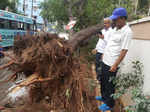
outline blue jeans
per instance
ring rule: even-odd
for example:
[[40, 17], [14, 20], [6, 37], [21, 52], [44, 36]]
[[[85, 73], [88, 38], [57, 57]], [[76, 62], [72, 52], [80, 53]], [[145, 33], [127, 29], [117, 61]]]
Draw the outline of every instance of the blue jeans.
[[101, 81], [101, 68], [102, 60], [101, 59], [102, 53], [97, 52], [96, 55], [96, 66], [97, 80], [100, 81]]

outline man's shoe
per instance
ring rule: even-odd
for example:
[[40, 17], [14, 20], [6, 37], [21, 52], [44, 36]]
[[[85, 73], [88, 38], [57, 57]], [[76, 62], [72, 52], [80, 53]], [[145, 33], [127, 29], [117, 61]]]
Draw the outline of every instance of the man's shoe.
[[104, 101], [103, 100], [101, 96], [96, 96], [95, 99], [100, 101]]
[[108, 106], [106, 105], [108, 104], [102, 104], [102, 105], [98, 107], [98, 109], [105, 112], [106, 111], [110, 110], [112, 109]]

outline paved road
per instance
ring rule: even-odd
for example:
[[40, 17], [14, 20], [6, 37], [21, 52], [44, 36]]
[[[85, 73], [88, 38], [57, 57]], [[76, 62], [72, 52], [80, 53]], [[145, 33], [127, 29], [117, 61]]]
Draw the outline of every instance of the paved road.
[[[6, 83], [1, 83], [1, 81], [4, 81], [8, 79], [13, 73], [12, 71], [11, 71], [7, 68], [3, 70], [0, 70], [0, 105], [4, 105], [5, 102], [6, 104], [6, 100], [8, 103], [9, 99], [8, 101], [9, 98], [10, 96], [12, 101], [13, 98], [13, 102], [15, 102], [14, 99], [15, 97], [23, 94], [24, 95], [26, 91], [25, 89], [20, 89], [20, 91], [18, 91], [18, 92], [14, 94], [10, 94], [9, 93], [11, 92], [9, 90], [14, 87], [16, 86], [16, 82], [21, 82], [21, 80], [25, 79], [24, 75], [23, 74], [19, 74], [17, 80], [14, 82], [10, 81]], [[9, 62], [10, 59], [7, 57], [3, 57], [5, 58], [0, 58], [0, 66]], [[6, 52], [12, 55], [12, 51], [4, 51]], [[10, 95], [7, 98], [8, 94]]]
[[[8, 89], [13, 85], [13, 82], [10, 82], [6, 83], [0, 83], [0, 105], [2, 102], [6, 97], [8, 93]], [[10, 75], [12, 75], [12, 73], [9, 69], [8, 71], [8, 68], [7, 68], [3, 70], [0, 70], [0, 82], [4, 80], [7, 80]], [[0, 58], [0, 66], [8, 62], [10, 60], [7, 58]]]

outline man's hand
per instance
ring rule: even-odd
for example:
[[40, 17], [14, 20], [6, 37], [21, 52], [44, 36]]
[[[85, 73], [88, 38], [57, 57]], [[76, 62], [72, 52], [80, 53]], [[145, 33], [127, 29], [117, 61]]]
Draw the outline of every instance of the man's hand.
[[116, 72], [118, 66], [124, 58], [128, 50], [124, 49], [122, 50], [121, 50], [119, 58], [118, 58], [114, 64], [115, 65], [112, 65], [109, 71], [112, 72]]
[[104, 39], [104, 35], [98, 34], [98, 37], [102, 39]]
[[92, 55], [93, 53], [95, 55], [97, 52], [96, 48], [95, 50], [94, 48], [92, 51]]
[[116, 72], [118, 66], [115, 64], [113, 65], [112, 65], [109, 71], [112, 72]]

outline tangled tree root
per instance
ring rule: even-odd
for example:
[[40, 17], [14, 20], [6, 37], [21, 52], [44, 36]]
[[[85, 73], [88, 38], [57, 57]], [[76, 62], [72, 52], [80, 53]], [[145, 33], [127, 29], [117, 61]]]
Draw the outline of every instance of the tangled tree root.
[[14, 60], [11, 62], [4, 66], [6, 67], [10, 66], [9, 67], [11, 70], [15, 72], [15, 74], [23, 73], [27, 76], [25, 77], [30, 77], [34, 76], [35, 77], [31, 80], [27, 81], [20, 84], [19, 87], [24, 86], [30, 86], [30, 97], [33, 104], [42, 100], [46, 97], [48, 97], [49, 108], [50, 110], [54, 110], [57, 112], [63, 112], [59, 110], [64, 110], [64, 112], [95, 112], [96, 110], [96, 103], [94, 103], [90, 100], [95, 98], [90, 97], [86, 90], [85, 91], [86, 86], [84, 77], [88, 76], [87, 75], [87, 72], [80, 62], [79, 58], [75, 58], [72, 48], [68, 42], [64, 40], [57, 37], [57, 35], [53, 34], [45, 34], [41, 36], [28, 36], [21, 38], [18, 40], [14, 42], [14, 46], [13, 51], [15, 56], [10, 58]]

